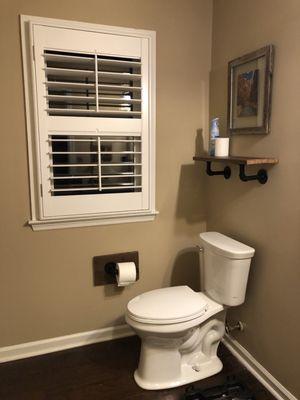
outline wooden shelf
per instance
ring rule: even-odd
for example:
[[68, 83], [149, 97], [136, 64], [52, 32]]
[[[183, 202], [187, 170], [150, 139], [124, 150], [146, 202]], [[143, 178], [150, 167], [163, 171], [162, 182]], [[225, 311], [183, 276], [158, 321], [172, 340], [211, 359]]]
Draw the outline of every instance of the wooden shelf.
[[280, 161], [279, 160], [275, 158], [259, 157], [250, 157], [238, 156], [218, 157], [205, 155], [201, 156], [202, 155], [198, 156], [193, 156], [193, 160], [197, 161], [216, 162], [228, 162], [236, 164], [249, 165], [255, 165], [272, 164], [276, 164]]
[[242, 181], [246, 182], [256, 180], [261, 184], [265, 184], [268, 180], [268, 175], [267, 170], [261, 169], [254, 175], [246, 175], [246, 166], [257, 165], [263, 165], [267, 164], [272, 165], [276, 164], [280, 161], [276, 158], [258, 157], [230, 156], [224, 157], [219, 157], [204, 155], [194, 156], [192, 160], [206, 162], [206, 172], [209, 176], [220, 175], [224, 176], [225, 179], [229, 179], [231, 176], [231, 169], [228, 165], [222, 170], [212, 170], [211, 167], [212, 162], [218, 162], [238, 164], [239, 168], [239, 177]]

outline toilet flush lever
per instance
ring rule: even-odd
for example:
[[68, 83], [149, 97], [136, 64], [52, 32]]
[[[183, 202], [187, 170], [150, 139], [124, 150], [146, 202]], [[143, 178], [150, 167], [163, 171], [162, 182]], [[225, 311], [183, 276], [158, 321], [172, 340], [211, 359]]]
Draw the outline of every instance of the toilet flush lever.
[[203, 247], [202, 247], [198, 245], [196, 245], [196, 247], [201, 254], [204, 250]]

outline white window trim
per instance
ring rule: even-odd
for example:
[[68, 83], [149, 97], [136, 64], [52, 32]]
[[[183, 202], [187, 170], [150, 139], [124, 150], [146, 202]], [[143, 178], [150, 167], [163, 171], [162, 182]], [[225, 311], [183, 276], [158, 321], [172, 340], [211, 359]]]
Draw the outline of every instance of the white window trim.
[[[31, 218], [27, 223], [35, 230], [60, 229], [72, 227], [78, 227], [113, 224], [123, 223], [152, 221], [158, 213], [155, 208], [155, 132], [156, 110], [155, 87], [156, 89], [156, 32], [152, 31], [94, 24], [63, 20], [38, 17], [25, 15], [20, 16], [24, 81], [26, 116], [27, 144], [28, 152], [30, 195]], [[31, 62], [33, 55], [33, 50], [27, 38], [29, 34], [27, 30], [30, 22], [32, 22], [49, 26], [60, 27], [68, 27], [74, 29], [87, 30], [91, 31], [127, 35], [148, 39], [149, 47], [149, 57], [152, 61], [149, 67], [151, 90], [151, 95], [149, 99], [149, 181], [149, 209], [133, 212], [120, 212], [114, 213], [85, 215], [73, 217], [55, 218], [50, 218], [44, 219], [39, 217], [39, 208], [42, 200], [39, 188], [41, 184], [40, 167], [36, 158], [37, 151], [35, 147], [39, 143], [35, 143], [33, 139], [37, 124], [36, 117], [34, 111], [35, 103], [34, 105], [31, 83], [28, 78], [31, 67]]]

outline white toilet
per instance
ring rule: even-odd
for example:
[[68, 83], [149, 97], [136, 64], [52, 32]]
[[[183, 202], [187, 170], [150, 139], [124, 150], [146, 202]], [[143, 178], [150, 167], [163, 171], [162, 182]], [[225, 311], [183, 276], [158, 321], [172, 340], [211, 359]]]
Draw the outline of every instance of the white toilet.
[[171, 388], [202, 379], [217, 373], [222, 369], [222, 362], [217, 356], [217, 349], [225, 328], [224, 324], [225, 310], [226, 306], [235, 306], [244, 303], [247, 282], [251, 259], [254, 254], [254, 249], [217, 232], [206, 232], [200, 234], [200, 244], [201, 286], [202, 292], [196, 292], [187, 286], [181, 286], [159, 289], [147, 292], [132, 299], [127, 305], [126, 318], [127, 323], [133, 328], [142, 341], [140, 358], [138, 367], [134, 374], [135, 381], [141, 387], [149, 390]]

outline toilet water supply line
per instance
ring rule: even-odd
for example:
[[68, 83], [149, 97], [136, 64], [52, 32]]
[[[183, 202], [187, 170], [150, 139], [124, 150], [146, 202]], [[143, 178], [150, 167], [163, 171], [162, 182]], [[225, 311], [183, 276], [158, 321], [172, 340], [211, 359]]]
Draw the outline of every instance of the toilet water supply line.
[[229, 334], [233, 331], [235, 330], [244, 331], [245, 327], [245, 324], [243, 322], [239, 321], [237, 321], [234, 325], [230, 325], [226, 319], [225, 324], [225, 330], [227, 334]]

